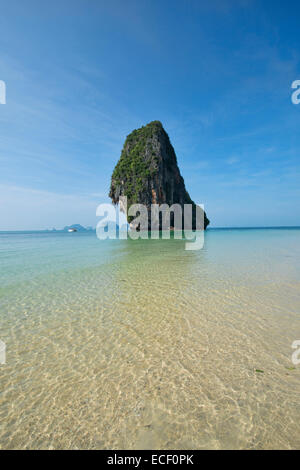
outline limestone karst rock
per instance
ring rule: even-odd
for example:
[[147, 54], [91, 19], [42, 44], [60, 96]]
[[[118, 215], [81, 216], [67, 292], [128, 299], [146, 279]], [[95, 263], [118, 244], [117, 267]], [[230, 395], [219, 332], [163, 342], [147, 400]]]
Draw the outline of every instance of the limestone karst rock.
[[[185, 204], [190, 204], [192, 208], [192, 224], [191, 229], [206, 229], [209, 221], [204, 211], [192, 201], [185, 187], [184, 180], [180, 173], [175, 152], [168, 136], [160, 121], [153, 121], [128, 135], [124, 144], [120, 158], [112, 174], [110, 191], [109, 195], [115, 205], [119, 203], [121, 196], [127, 196], [127, 207], [137, 203], [145, 205], [148, 211], [149, 230], [151, 226], [150, 220], [151, 204], [169, 204], [167, 205], [179, 204], [183, 210]], [[202, 211], [202, 225], [196, 224], [196, 210]], [[175, 220], [171, 213], [171, 226], [177, 229]]]

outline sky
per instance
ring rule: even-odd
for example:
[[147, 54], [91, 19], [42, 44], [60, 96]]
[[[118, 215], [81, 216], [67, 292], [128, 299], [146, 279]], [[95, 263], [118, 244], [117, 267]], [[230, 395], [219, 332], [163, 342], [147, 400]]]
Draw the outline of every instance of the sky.
[[267, 0], [136, 0], [53, 0], [47, 3], [36, 0], [0, 0], [0, 79], [6, 83], [6, 104], [0, 104], [0, 230], [26, 230], [58, 228], [75, 223], [92, 226], [97, 225], [96, 206], [107, 201], [112, 171], [119, 158], [125, 138], [133, 130], [153, 120], [160, 120], [170, 137], [188, 191], [193, 200], [204, 205], [212, 227], [235, 227], [300, 225], [300, 106], [292, 103], [292, 82], [300, 78], [300, 38], [299, 19], [300, 7], [295, 1]]

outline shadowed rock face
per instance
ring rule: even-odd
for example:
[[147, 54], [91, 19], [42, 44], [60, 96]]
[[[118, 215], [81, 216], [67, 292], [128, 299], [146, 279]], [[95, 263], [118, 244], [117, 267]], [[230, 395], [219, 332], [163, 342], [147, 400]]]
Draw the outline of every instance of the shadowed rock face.
[[[169, 204], [167, 205], [179, 204], [183, 212], [184, 204], [191, 204], [193, 209], [192, 224], [191, 229], [206, 229], [209, 221], [202, 209], [193, 202], [185, 188], [184, 180], [180, 174], [174, 149], [170, 142], [168, 135], [159, 121], [154, 121], [136, 130], [135, 130], [126, 138], [121, 155], [112, 175], [109, 196], [114, 204], [119, 203], [121, 196], [127, 196], [127, 206], [138, 203], [146, 206], [148, 210], [149, 231], [151, 226], [150, 220], [151, 204]], [[202, 223], [196, 227], [196, 210], [202, 213]], [[176, 221], [171, 212], [171, 224], [176, 230]]]

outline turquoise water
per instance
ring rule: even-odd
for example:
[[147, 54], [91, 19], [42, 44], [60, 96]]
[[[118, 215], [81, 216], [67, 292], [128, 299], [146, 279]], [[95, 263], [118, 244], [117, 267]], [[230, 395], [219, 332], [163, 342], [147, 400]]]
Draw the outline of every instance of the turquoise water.
[[6, 343], [6, 364], [0, 366], [0, 447], [5, 448], [113, 448], [117, 449], [260, 448], [300, 448], [300, 366], [293, 365], [291, 344], [300, 337], [300, 228], [288, 229], [247, 229], [207, 230], [203, 250], [184, 251], [184, 240], [98, 240], [94, 232], [86, 233], [36, 232], [0, 233], [0, 339]]

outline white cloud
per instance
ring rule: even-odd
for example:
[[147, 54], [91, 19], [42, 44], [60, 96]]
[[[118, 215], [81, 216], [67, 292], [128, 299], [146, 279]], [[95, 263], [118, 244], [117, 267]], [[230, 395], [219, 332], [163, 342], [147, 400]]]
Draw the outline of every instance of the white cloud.
[[53, 192], [15, 186], [4, 185], [0, 184], [0, 230], [39, 230], [56, 227], [57, 228], [62, 228], [66, 225], [70, 225], [74, 223], [79, 223], [85, 226], [95, 226], [97, 222], [96, 213], [96, 208], [99, 203], [106, 201], [99, 192], [99, 199], [95, 193], [90, 195], [72, 194], [61, 194]]
[[232, 165], [238, 162], [239, 162], [239, 158], [238, 158], [234, 156], [229, 158], [226, 161], [226, 162], [228, 165]]

